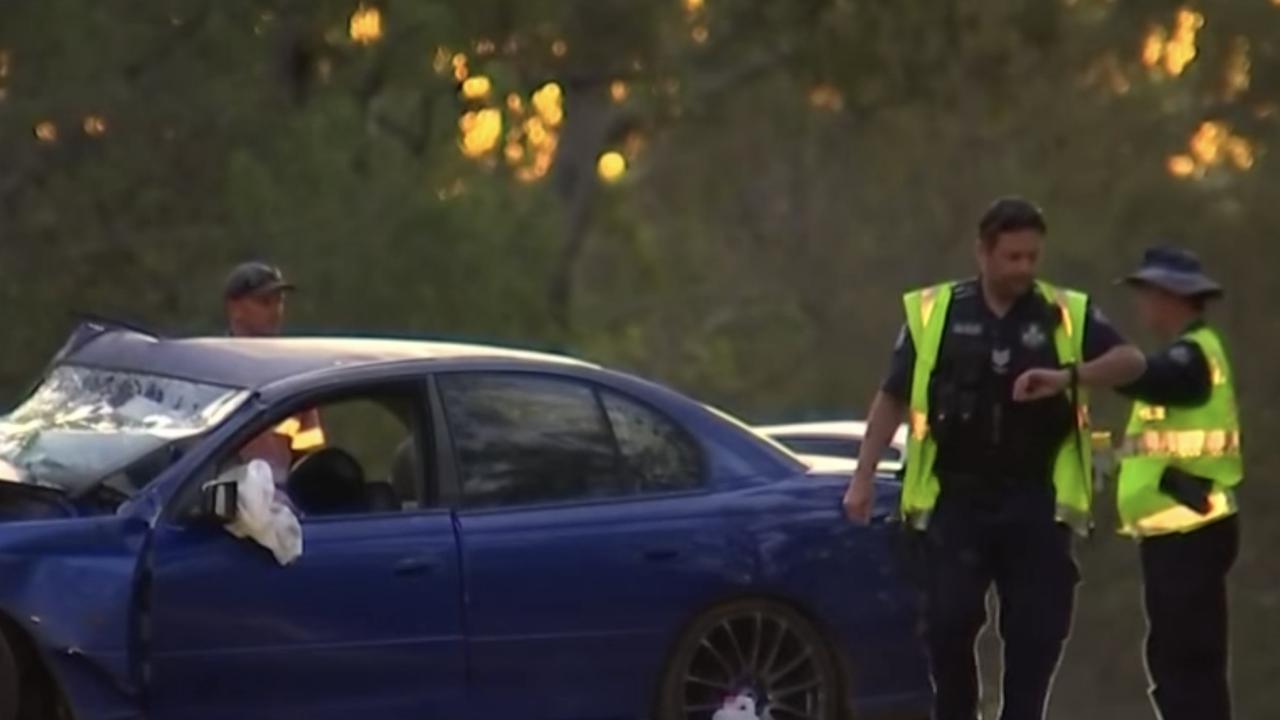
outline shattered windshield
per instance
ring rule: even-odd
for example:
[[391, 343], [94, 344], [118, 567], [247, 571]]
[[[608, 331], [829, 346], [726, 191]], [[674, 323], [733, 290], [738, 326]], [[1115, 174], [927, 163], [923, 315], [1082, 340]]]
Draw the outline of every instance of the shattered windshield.
[[[56, 368], [24, 403], [0, 420], [0, 480], [34, 483], [79, 492], [183, 439], [198, 435], [218, 424], [245, 400], [248, 391], [154, 375], [65, 365]], [[146, 478], [126, 477], [120, 491], [130, 494], [155, 475], [155, 462], [150, 463]]]

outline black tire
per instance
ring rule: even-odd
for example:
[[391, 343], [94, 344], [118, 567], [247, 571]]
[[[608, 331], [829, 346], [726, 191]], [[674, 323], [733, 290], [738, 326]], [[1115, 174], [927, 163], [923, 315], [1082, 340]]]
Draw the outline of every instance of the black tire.
[[0, 720], [16, 720], [19, 704], [19, 673], [15, 656], [4, 633], [0, 630]]
[[780, 603], [762, 600], [743, 600], [715, 608], [692, 622], [672, 653], [660, 687], [656, 717], [660, 720], [710, 720], [726, 698], [745, 691], [757, 699], [757, 715], [775, 720], [837, 720], [840, 716], [842, 683], [835, 657], [815, 626], [802, 615]]

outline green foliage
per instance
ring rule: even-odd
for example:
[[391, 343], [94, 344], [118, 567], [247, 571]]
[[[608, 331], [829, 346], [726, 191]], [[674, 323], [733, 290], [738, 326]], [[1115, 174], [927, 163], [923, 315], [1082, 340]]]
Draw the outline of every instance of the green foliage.
[[[79, 0], [18, 0], [0, 9], [0, 51], [10, 53], [0, 106], [0, 298], [10, 323], [0, 354], [0, 389], [11, 403], [60, 341], [74, 309], [134, 317], [176, 333], [218, 331], [220, 280], [233, 262], [258, 255], [280, 263], [303, 287], [290, 308], [295, 330], [444, 335], [567, 349], [649, 375], [756, 420], [860, 413], [875, 386], [900, 319], [898, 295], [913, 284], [970, 273], [973, 223], [987, 201], [1009, 191], [1032, 196], [1046, 208], [1051, 226], [1047, 276], [1091, 291], [1122, 325], [1132, 327], [1123, 294], [1109, 285], [1156, 238], [1199, 249], [1231, 294], [1216, 316], [1237, 351], [1248, 437], [1247, 538], [1238, 578], [1236, 684], [1241, 718], [1269, 715], [1280, 595], [1270, 554], [1280, 534], [1257, 519], [1280, 508], [1280, 493], [1265, 481], [1280, 468], [1280, 452], [1264, 440], [1280, 428], [1280, 378], [1273, 371], [1280, 321], [1268, 312], [1280, 166], [1268, 151], [1277, 144], [1280, 9], [1262, 0], [1205, 0], [1195, 60], [1178, 77], [1143, 65], [1143, 41], [1154, 27], [1173, 28], [1181, 3], [1166, 1], [709, 0], [692, 14], [677, 0], [378, 0], [384, 35], [366, 46], [346, 34], [356, 0], [178, 0], [96, 3]], [[1134, 553], [1124, 543], [1106, 536], [1087, 545], [1078, 630], [1054, 701], [1065, 716], [1132, 718], [1144, 714]], [[525, 185], [502, 166], [501, 145], [489, 160], [466, 159], [458, 150], [458, 117], [468, 107], [450, 70], [432, 67], [438, 53], [466, 52], [471, 72], [491, 77], [495, 105], [554, 80], [564, 86], [566, 119], [551, 175]], [[1253, 167], [1211, 166], [1201, 179], [1175, 179], [1166, 166], [1206, 120], [1221, 121], [1253, 145]], [[632, 137], [644, 140], [620, 184], [598, 186], [594, 159]], [[1250, 87], [1225, 92], [1232, 51], [1242, 39], [1249, 43]], [[38, 142], [34, 128], [46, 121], [57, 127], [57, 142]], [[608, 100], [615, 79], [630, 89], [625, 103]], [[100, 136], [84, 131], [89, 115], [106, 123]]]

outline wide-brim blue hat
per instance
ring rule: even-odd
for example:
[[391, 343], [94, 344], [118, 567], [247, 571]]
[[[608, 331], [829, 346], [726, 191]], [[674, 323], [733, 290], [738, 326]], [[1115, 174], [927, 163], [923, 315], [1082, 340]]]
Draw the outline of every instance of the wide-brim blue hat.
[[1141, 265], [1137, 270], [1120, 279], [1120, 283], [1135, 285], [1151, 285], [1179, 296], [1193, 298], [1217, 298], [1225, 294], [1222, 286], [1204, 273], [1200, 260], [1195, 254], [1185, 249], [1166, 246], [1156, 246], [1145, 251]]

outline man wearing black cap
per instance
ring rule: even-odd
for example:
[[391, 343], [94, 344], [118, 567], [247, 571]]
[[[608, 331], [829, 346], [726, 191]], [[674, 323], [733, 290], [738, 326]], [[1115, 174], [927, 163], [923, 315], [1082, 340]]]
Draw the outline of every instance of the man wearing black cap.
[[[297, 288], [285, 279], [282, 272], [276, 267], [263, 262], [253, 261], [237, 265], [227, 277], [224, 288], [224, 304], [228, 334], [234, 337], [273, 337], [279, 335], [283, 327], [286, 294]], [[249, 443], [240, 453], [245, 459], [264, 459], [272, 466], [278, 481], [282, 482], [292, 464], [301, 456], [324, 447], [325, 437], [317, 410], [308, 409], [286, 420]]]
[[1138, 537], [1144, 581], [1144, 600], [1149, 626], [1145, 652], [1153, 700], [1163, 720], [1227, 720], [1231, 717], [1228, 672], [1227, 574], [1235, 560], [1240, 540], [1234, 489], [1243, 479], [1239, 423], [1233, 372], [1219, 336], [1204, 320], [1206, 303], [1223, 295], [1221, 286], [1205, 275], [1196, 256], [1180, 248], [1158, 247], [1146, 251], [1141, 267], [1121, 281], [1133, 287], [1141, 322], [1168, 346], [1147, 358], [1147, 370], [1138, 381], [1120, 390], [1136, 400], [1127, 430], [1118, 486], [1118, 504], [1123, 533]]
[[245, 262], [235, 267], [227, 277], [224, 288], [224, 303], [228, 333], [233, 336], [254, 337], [274, 336], [280, 334], [283, 324], [286, 293], [296, 289], [294, 285], [286, 281], [278, 268], [262, 262]]

